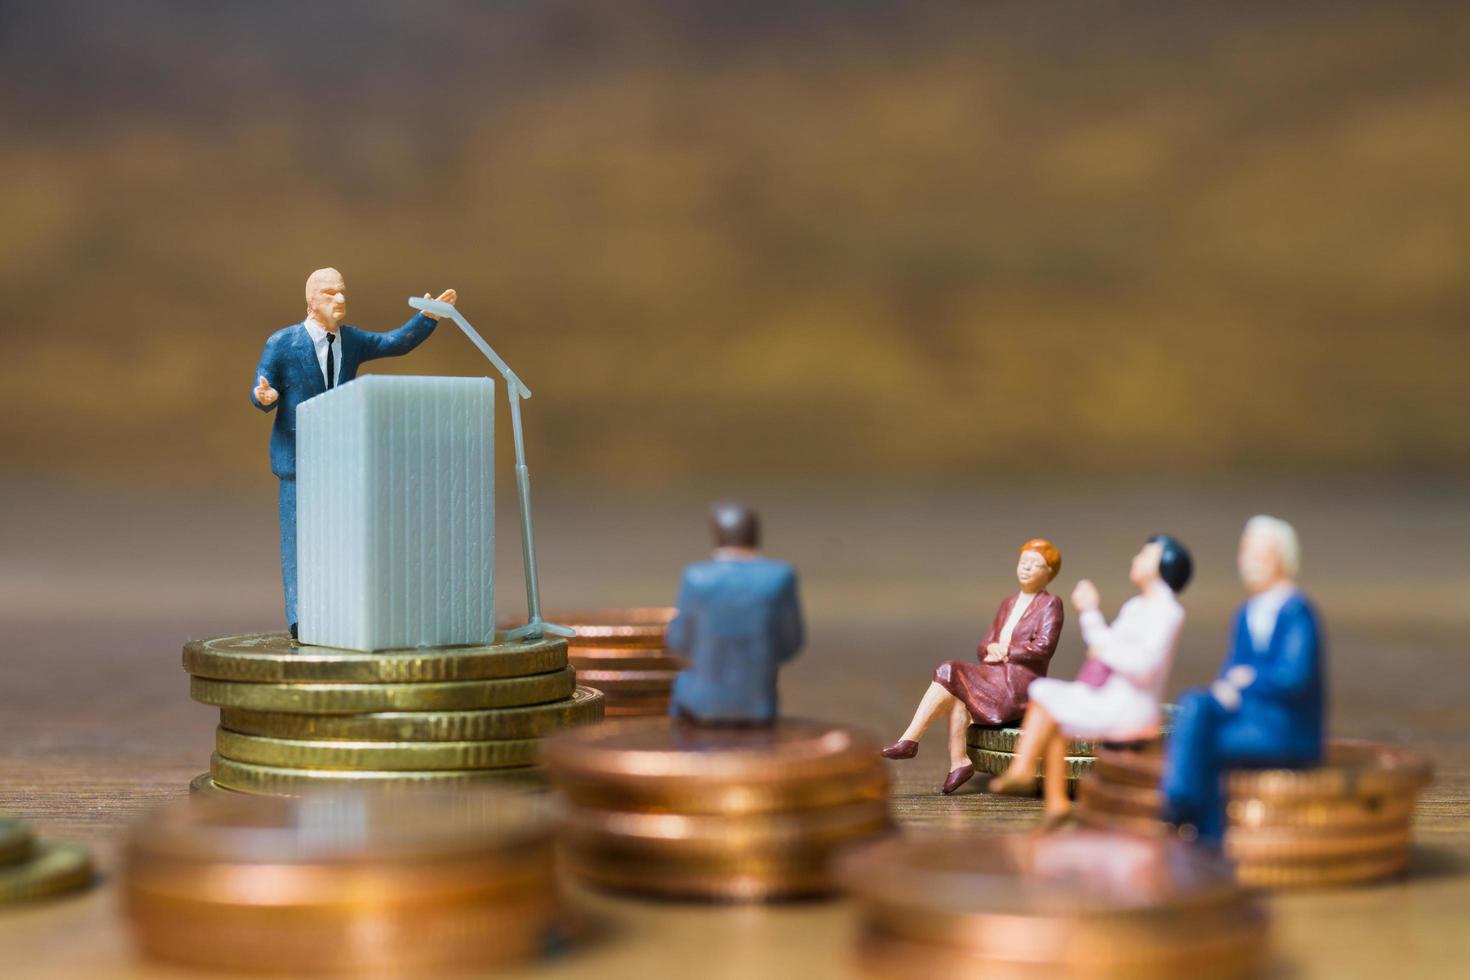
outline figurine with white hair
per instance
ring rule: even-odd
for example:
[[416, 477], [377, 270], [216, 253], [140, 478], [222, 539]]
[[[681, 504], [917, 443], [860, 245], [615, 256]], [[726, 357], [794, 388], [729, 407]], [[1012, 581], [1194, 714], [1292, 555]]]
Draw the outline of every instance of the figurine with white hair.
[[[353, 380], [362, 361], [406, 355], [430, 336], [439, 315], [421, 311], [397, 330], [381, 333], [361, 330], [346, 324], [346, 286], [340, 271], [325, 267], [312, 272], [305, 284], [306, 315], [304, 320], [276, 331], [267, 341], [251, 382], [250, 402], [263, 412], [276, 412], [270, 439], [271, 472], [279, 479], [279, 511], [285, 620], [293, 638], [297, 636], [296, 445], [296, 408], [304, 401]], [[455, 289], [443, 291], [437, 300], [453, 305], [458, 298]]]
[[1234, 768], [1306, 768], [1322, 761], [1325, 724], [1325, 650], [1316, 610], [1296, 586], [1300, 560], [1299, 540], [1291, 524], [1273, 517], [1255, 516], [1246, 524], [1238, 554], [1238, 571], [1249, 596], [1235, 618], [1230, 652], [1217, 680], [1207, 689], [1191, 691], [1181, 697], [1168, 750], [1163, 782], [1166, 818], [1177, 824], [1193, 826], [1203, 841], [1219, 844], [1226, 830], [1225, 772]]

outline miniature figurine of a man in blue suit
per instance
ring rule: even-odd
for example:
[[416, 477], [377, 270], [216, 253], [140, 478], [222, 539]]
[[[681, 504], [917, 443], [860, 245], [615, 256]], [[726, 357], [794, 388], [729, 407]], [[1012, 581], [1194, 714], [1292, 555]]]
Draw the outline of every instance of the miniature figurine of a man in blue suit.
[[[384, 333], [370, 332], [342, 324], [346, 313], [345, 280], [336, 269], [326, 268], [314, 271], [305, 283], [306, 319], [276, 331], [265, 344], [250, 394], [252, 403], [264, 412], [277, 411], [270, 439], [271, 470], [279, 479], [279, 514], [281, 537], [281, 558], [286, 620], [293, 638], [297, 635], [296, 463], [296, 409], [300, 403], [354, 379], [362, 361], [406, 355], [430, 336], [438, 317], [421, 312], [397, 330]], [[451, 288], [437, 298], [454, 305], [458, 294]]]
[[795, 572], [790, 564], [762, 556], [757, 513], [739, 503], [721, 502], [711, 509], [711, 525], [716, 546], [711, 560], [692, 564], [684, 570], [676, 614], [665, 639], [670, 650], [685, 655], [690, 664], [674, 681], [670, 711], [673, 717], [707, 725], [771, 725], [778, 716], [777, 673], [802, 648], [804, 630]]
[[1226, 832], [1225, 773], [1236, 768], [1296, 768], [1316, 765], [1322, 760], [1325, 723], [1325, 649], [1316, 611], [1295, 585], [1299, 564], [1298, 538], [1290, 523], [1261, 515], [1247, 522], [1238, 553], [1239, 574], [1250, 596], [1235, 618], [1230, 654], [1218, 679], [1206, 690], [1189, 691], [1180, 699], [1164, 773], [1165, 817], [1173, 823], [1195, 827], [1200, 840], [1218, 845]]

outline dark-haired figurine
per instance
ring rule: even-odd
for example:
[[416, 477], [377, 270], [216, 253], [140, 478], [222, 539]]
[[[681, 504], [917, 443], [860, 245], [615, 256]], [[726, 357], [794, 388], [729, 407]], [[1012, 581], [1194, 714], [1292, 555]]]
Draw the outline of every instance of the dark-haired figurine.
[[1071, 597], [1088, 650], [1086, 663], [1074, 682], [1043, 678], [1033, 681], [1029, 690], [1030, 705], [1022, 722], [1023, 731], [1010, 766], [988, 784], [990, 791], [1012, 795], [1033, 795], [1038, 760], [1044, 759], [1044, 807], [1048, 823], [1058, 823], [1070, 813], [1065, 752], [1067, 738], [1122, 742], [1153, 738], [1161, 730], [1161, 702], [1185, 612], [1176, 597], [1192, 577], [1192, 559], [1186, 548], [1169, 534], [1152, 536], [1132, 560], [1129, 577], [1141, 593], [1127, 601], [1110, 627], [1099, 610], [1099, 591], [1088, 579], [1078, 583]]
[[974, 775], [974, 767], [968, 760], [966, 735], [969, 724], [1002, 725], [1017, 721], [1026, 709], [1028, 688], [1035, 679], [1045, 676], [1064, 624], [1063, 600], [1045, 590], [1061, 569], [1061, 553], [1046, 539], [1034, 538], [1021, 545], [1016, 572], [1021, 591], [1003, 600], [978, 648], [975, 662], [948, 660], [938, 667], [909, 725], [899, 740], [881, 751], [889, 759], [912, 759], [918, 752], [918, 740], [937, 716], [948, 715], [950, 769], [941, 791], [951, 795]]
[[690, 666], [675, 678], [669, 712], [675, 717], [704, 725], [773, 725], [778, 715], [777, 675], [780, 667], [801, 651], [804, 631], [795, 570], [790, 564], [761, 555], [759, 520], [756, 512], [739, 503], [723, 502], [713, 505], [710, 516], [715, 548], [711, 560], [691, 564], [684, 569], [675, 618], [668, 627], [667, 648], [686, 656]]
[[[267, 341], [252, 380], [251, 403], [264, 412], [276, 411], [269, 452], [272, 471], [279, 481], [279, 516], [285, 619], [293, 639], [297, 635], [296, 434], [296, 410], [300, 403], [354, 379], [362, 361], [406, 355], [430, 336], [439, 317], [421, 312], [398, 329], [384, 333], [365, 331], [343, 324], [346, 313], [345, 280], [335, 268], [323, 268], [312, 272], [305, 284], [306, 319], [276, 331]], [[437, 299], [452, 305], [458, 300], [455, 289], [445, 290]]]
[[1195, 827], [1200, 840], [1218, 844], [1226, 831], [1224, 771], [1230, 768], [1308, 767], [1321, 762], [1325, 727], [1323, 641], [1315, 609], [1295, 585], [1299, 566], [1299, 541], [1291, 524], [1276, 518], [1256, 515], [1245, 526], [1238, 553], [1238, 570], [1249, 597], [1235, 617], [1230, 653], [1218, 678], [1208, 690], [1189, 691], [1182, 697], [1169, 742], [1163, 784], [1166, 820]]

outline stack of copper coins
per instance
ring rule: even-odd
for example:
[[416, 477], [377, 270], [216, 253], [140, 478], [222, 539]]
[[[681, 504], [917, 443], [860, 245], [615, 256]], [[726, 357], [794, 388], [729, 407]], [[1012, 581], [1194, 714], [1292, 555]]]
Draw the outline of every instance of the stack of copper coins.
[[121, 885], [124, 908], [138, 946], [150, 957], [184, 966], [293, 975], [312, 973], [387, 976], [480, 968], [532, 959], [560, 940], [550, 829], [538, 797], [467, 792], [386, 799], [377, 793], [318, 793], [304, 799], [215, 798], [169, 808], [139, 825], [125, 847]]
[[38, 840], [24, 821], [0, 813], [0, 904], [24, 901], [56, 895], [85, 888], [93, 881], [94, 877], [90, 856], [86, 850], [76, 845]]
[[609, 889], [658, 895], [723, 900], [762, 900], [823, 894], [834, 890], [833, 859], [854, 844], [885, 833], [890, 829], [887, 774], [875, 743], [847, 728], [814, 722], [785, 720], [770, 728], [701, 727], [660, 719], [631, 719], [559, 734], [548, 741], [545, 759], [562, 804], [560, 841], [568, 869], [588, 883]]
[[[1019, 726], [991, 726], [971, 725], [968, 730], [967, 749], [969, 757], [977, 772], [998, 775], [1008, 769], [1014, 758], [1014, 753], [1023, 731]], [[1083, 739], [1070, 739], [1067, 744], [1066, 761], [1069, 786], [1075, 789], [1079, 780], [1091, 770], [1100, 747], [1099, 743]], [[1175, 706], [1168, 703], [1163, 706], [1164, 718], [1163, 731], [1166, 735], [1170, 731]], [[1036, 775], [1042, 776], [1043, 762], [1038, 759]]]
[[368, 653], [296, 644], [284, 633], [221, 637], [187, 644], [182, 655], [195, 700], [222, 708], [210, 772], [195, 781], [196, 788], [219, 788], [271, 795], [297, 795], [307, 790], [345, 786], [420, 787], [467, 780], [536, 781], [544, 778], [539, 756], [543, 737], [558, 729], [601, 720], [603, 697], [593, 689], [577, 686], [575, 671], [568, 666], [565, 641], [557, 639], [487, 645]]
[[[1269, 889], [1347, 884], [1379, 879], [1399, 873], [1407, 866], [1412, 838], [1412, 820], [1418, 792], [1431, 781], [1431, 766], [1424, 756], [1404, 748], [1347, 740], [1331, 741], [1324, 765], [1307, 770], [1237, 770], [1228, 776], [1229, 802], [1225, 852], [1233, 861], [1243, 884]], [[1159, 787], [1164, 761], [1158, 748], [1143, 752], [1101, 752], [1094, 771], [1080, 784], [1077, 817], [1086, 825], [1153, 835], [1172, 832], [1160, 820], [1163, 800]]]
[[607, 718], [667, 715], [674, 678], [685, 667], [684, 660], [666, 650], [667, 629], [676, 611], [671, 608], [634, 608], [563, 614], [552, 619], [576, 629], [576, 635], [568, 641], [570, 663], [577, 670], [580, 683], [604, 692]]
[[1179, 841], [1084, 831], [1074, 833], [943, 836], [881, 842], [843, 861], [842, 879], [858, 903], [862, 924], [857, 954], [863, 974], [878, 977], [1087, 977], [1096, 980], [1186, 977], [1217, 980], [1251, 975], [1265, 958], [1266, 915], [1234, 881], [1227, 863]]

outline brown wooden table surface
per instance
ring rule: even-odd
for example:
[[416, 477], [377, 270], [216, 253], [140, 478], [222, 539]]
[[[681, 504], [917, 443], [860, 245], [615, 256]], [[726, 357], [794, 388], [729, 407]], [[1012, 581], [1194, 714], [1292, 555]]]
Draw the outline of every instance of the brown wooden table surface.
[[[927, 493], [799, 492], [762, 498], [772, 550], [799, 562], [810, 621], [810, 647], [784, 677], [787, 712], [858, 724], [884, 739], [896, 738], [938, 661], [969, 654], [1007, 588], [1016, 545], [1036, 533], [1054, 538], [1064, 552], [1063, 595], [1084, 574], [1098, 581], [1110, 612], [1126, 597], [1125, 564], [1143, 537], [1158, 529], [1180, 534], [1195, 549], [1199, 578], [1183, 598], [1189, 614], [1172, 688], [1207, 681], [1223, 655], [1227, 617], [1240, 598], [1233, 572], [1234, 537], [1249, 514], [1265, 509], [1297, 522], [1305, 548], [1304, 584], [1323, 609], [1330, 633], [1334, 733], [1414, 744], [1434, 759], [1438, 776], [1418, 807], [1416, 849], [1408, 877], [1371, 887], [1272, 896], [1276, 976], [1337, 977], [1463, 976], [1470, 958], [1470, 672], [1465, 669], [1470, 573], [1464, 562], [1470, 531], [1460, 487], [1322, 483], [1317, 484], [1069, 487], [1049, 495], [995, 488]], [[151, 807], [185, 797], [189, 779], [207, 767], [215, 712], [189, 701], [178, 650], [187, 637], [275, 627], [273, 488], [264, 481], [233, 496], [176, 490], [130, 491], [0, 483], [0, 796], [0, 808], [28, 818], [43, 834], [92, 846], [104, 875], [98, 887], [77, 897], [0, 909], [0, 977], [175, 977], [185, 975], [138, 960], [128, 944], [113, 888], [118, 844], [130, 824]], [[845, 901], [765, 907], [715, 907], [582, 896], [609, 924], [604, 939], [528, 973], [549, 977], [850, 977], [853, 912]], [[701, 497], [647, 494], [538, 503], [545, 593], [556, 606], [667, 603], [680, 565], [705, 551]], [[934, 730], [916, 760], [895, 765], [894, 809], [906, 829], [1025, 827], [1035, 819], [1038, 804], [968, 792], [947, 799], [936, 792], [946, 766], [942, 731]], [[521, 598], [513, 513], [503, 513], [499, 608], [514, 609]], [[1053, 671], [1068, 677], [1081, 660], [1081, 639], [1069, 621]]]

